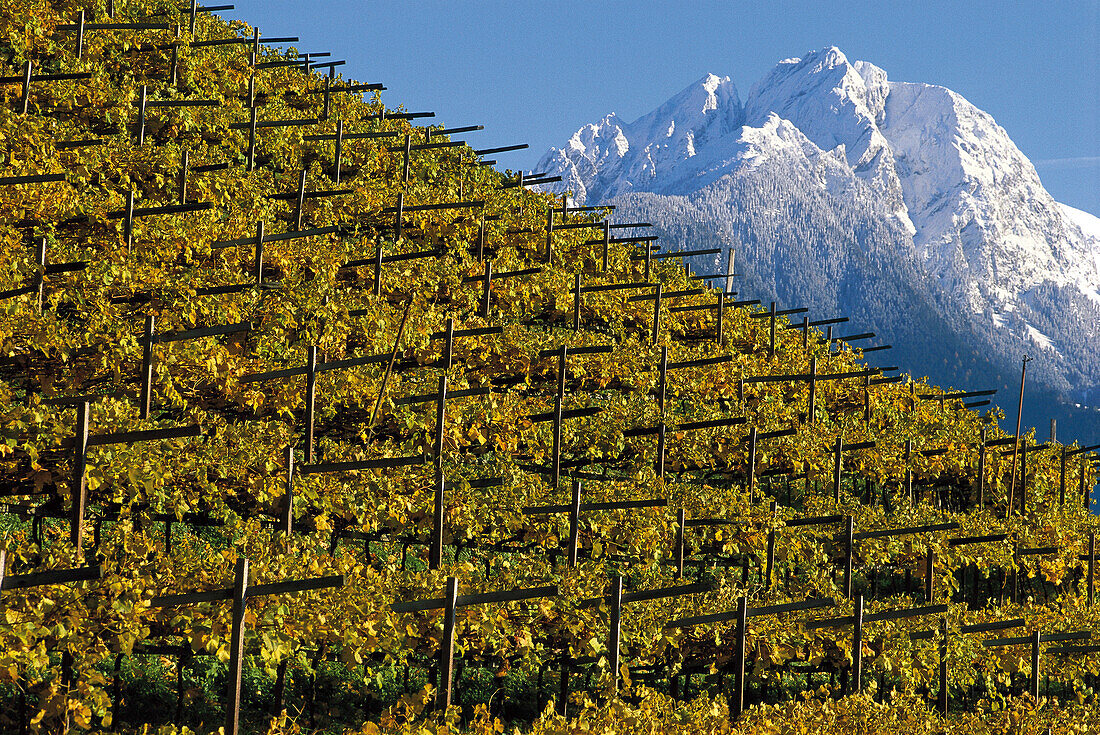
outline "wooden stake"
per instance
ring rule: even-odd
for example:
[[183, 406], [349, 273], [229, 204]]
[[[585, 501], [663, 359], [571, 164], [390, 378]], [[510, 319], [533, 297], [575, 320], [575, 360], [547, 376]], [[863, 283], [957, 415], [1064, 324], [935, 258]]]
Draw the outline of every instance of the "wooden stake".
[[142, 85], [140, 93], [139, 110], [138, 135], [138, 147], [144, 145], [147, 108], [147, 85]]
[[249, 563], [246, 557], [238, 557], [235, 568], [232, 604], [232, 621], [225, 730], [226, 735], [237, 735], [238, 730], [241, 695], [241, 680], [244, 651], [244, 634], [246, 599], [248, 585]]
[[654, 345], [658, 342], [660, 329], [660, 316], [663, 286], [659, 282], [656, 287], [656, 296], [654, 304], [652, 327], [652, 336], [651, 340]]
[[580, 504], [582, 489], [582, 483], [578, 480], [573, 480], [569, 519], [570, 525], [570, 530], [568, 556], [568, 561], [570, 568], [575, 568], [577, 564], [579, 532], [579, 520]]
[[933, 548], [929, 547], [926, 554], [925, 573], [925, 602], [930, 604], [933, 600], [934, 592], [934, 576], [935, 552]]
[[306, 431], [305, 439], [306, 449], [306, 464], [313, 464], [315, 460], [314, 443], [314, 421], [318, 352], [316, 346], [310, 346], [308, 352], [306, 370], [305, 413]]
[[147, 315], [145, 319], [144, 331], [142, 339], [143, 356], [141, 374], [140, 408], [139, 413], [141, 419], [148, 419], [151, 409], [152, 391], [151, 387], [152, 377], [152, 353], [154, 338], [154, 331], [155, 319], [153, 315]]
[[845, 532], [846, 549], [844, 563], [844, 575], [843, 579], [845, 598], [852, 599], [852, 573], [854, 541], [854, 516], [848, 515], [845, 520], [846, 525]]
[[181, 164], [177, 182], [178, 186], [178, 194], [177, 198], [180, 205], [186, 204], [187, 194], [187, 180], [189, 168], [189, 153], [185, 148], [181, 155]]
[[30, 86], [33, 67], [33, 61], [27, 60], [24, 65], [24, 71], [22, 83], [22, 93], [20, 105], [20, 114], [25, 115], [28, 113], [29, 106]]
[[618, 688], [620, 661], [620, 641], [621, 613], [623, 589], [623, 576], [615, 575], [612, 579], [610, 597], [610, 631], [608, 649], [612, 679], [612, 687], [616, 692]]
[[560, 480], [561, 459], [561, 434], [562, 412], [566, 371], [567, 347], [563, 344], [559, 349], [557, 390], [555, 396], [555, 401], [553, 431], [552, 483], [553, 488], [557, 488]]
[[74, 454], [72, 474], [70, 482], [71, 509], [70, 542], [75, 552], [75, 562], [80, 563], [83, 554], [82, 543], [84, 528], [84, 517], [87, 498], [85, 479], [89, 429], [90, 403], [86, 401], [79, 404], [74, 437]]
[[288, 445], [284, 449], [284, 462], [286, 466], [286, 472], [284, 488], [284, 497], [280, 517], [279, 530], [286, 535], [288, 541], [293, 528], [294, 482], [293, 478], [295, 466], [293, 447]]
[[852, 652], [853, 666], [851, 687], [851, 692], [860, 693], [862, 686], [862, 649], [863, 633], [864, 599], [862, 594], [856, 594], [854, 604], [853, 639], [853, 647]]
[[833, 489], [833, 496], [834, 502], [839, 502], [840, 498], [840, 492], [842, 468], [842, 462], [843, 440], [842, 436], [838, 436], [835, 443], [834, 450]]
[[491, 290], [492, 268], [492, 263], [489, 261], [485, 261], [483, 281], [483, 288], [480, 309], [480, 316], [488, 320], [490, 314]]
[[755, 473], [757, 442], [757, 429], [754, 425], [750, 430], [748, 457], [747, 461], [748, 479], [748, 487], [750, 499], [750, 504], [755, 504]]
[[678, 511], [677, 527], [674, 544], [674, 554], [678, 577], [682, 578], [684, 573], [686, 511], [681, 507]]
[[437, 707], [441, 714], [445, 714], [451, 703], [453, 662], [454, 652], [457, 596], [457, 579], [449, 576], [446, 588], [444, 614], [444, 628], [440, 654], [440, 679], [438, 687]]
[[[342, 119], [339, 119], [336, 125], [336, 135], [334, 151], [333, 172], [332, 180], [336, 183], [340, 183], [341, 177], [342, 149], [343, 144], [344, 126]], [[326, 82], [326, 96], [328, 88]]]
[[575, 273], [574, 286], [574, 298], [573, 331], [579, 331], [580, 327], [581, 298], [581, 273]]
[[815, 424], [816, 406], [817, 376], [817, 370], [818, 366], [816, 357], [812, 357], [810, 363], [809, 396], [808, 414], [806, 422], [810, 425]]
[[737, 606], [737, 610], [734, 657], [732, 663], [733, 669], [734, 689], [732, 699], [729, 706], [731, 719], [736, 721], [744, 710], [745, 675], [747, 613], [747, 600], [746, 596], [739, 596]]
[[306, 171], [303, 169], [300, 173], [296, 202], [295, 216], [296, 220], [296, 230], [302, 230], [302, 219], [305, 195]]

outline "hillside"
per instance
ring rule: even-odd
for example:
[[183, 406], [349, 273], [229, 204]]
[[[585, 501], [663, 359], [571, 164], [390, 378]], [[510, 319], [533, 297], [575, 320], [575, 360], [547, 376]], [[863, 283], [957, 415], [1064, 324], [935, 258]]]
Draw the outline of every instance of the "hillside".
[[[671, 249], [706, 249], [715, 241], [736, 247], [745, 290], [763, 300], [851, 316], [895, 349], [883, 364], [899, 364], [942, 385], [1002, 389], [995, 403], [1014, 419], [1020, 357], [1034, 357], [1025, 413], [1027, 424], [1045, 427], [1050, 419], [1090, 444], [1100, 441], [1100, 358], [1094, 347], [1100, 337], [1100, 238], [1089, 218], [1057, 203], [1044, 188], [1033, 166], [993, 117], [951, 90], [936, 85], [889, 80], [886, 71], [864, 61], [850, 61], [838, 48], [830, 47], [780, 62], [751, 88], [743, 103], [731, 79], [710, 73], [633, 123], [613, 115], [580, 127], [564, 146], [551, 148], [537, 165], [538, 172], [563, 178], [545, 189], [572, 193], [577, 204], [616, 204], [621, 215], [649, 220]], [[691, 258], [696, 268], [711, 270], [710, 257]]]
[[1086, 732], [1100, 724], [1095, 698], [1100, 649], [1093, 598], [1096, 523], [1086, 497], [1098, 479], [1094, 448], [1006, 436], [982, 401], [865, 364], [853, 321], [830, 342], [811, 322], [833, 314], [784, 313], [703, 286], [673, 251], [655, 249], [647, 227], [607, 208], [571, 208], [488, 162], [494, 148], [459, 138], [477, 129], [418, 126], [419, 115], [383, 103], [381, 86], [327, 74], [327, 57], [301, 58], [290, 40], [266, 46], [258, 30], [160, 0], [86, 4], [57, 0], [0, 0], [0, 136], [4, 142], [0, 194], [0, 731], [229, 732], [826, 732]]

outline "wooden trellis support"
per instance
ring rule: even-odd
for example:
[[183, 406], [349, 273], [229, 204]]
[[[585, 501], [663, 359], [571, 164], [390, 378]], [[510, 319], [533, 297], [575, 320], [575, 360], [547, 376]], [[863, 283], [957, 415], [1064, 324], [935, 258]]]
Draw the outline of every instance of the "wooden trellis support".
[[[1040, 644], [1047, 642], [1061, 642], [1077, 640], [1088, 640], [1091, 634], [1087, 631], [1043, 634], [1039, 628], [1024, 636], [982, 640], [982, 645], [988, 647], [995, 647], [1025, 645], [1031, 645], [1031, 674], [1029, 680], [1029, 692], [1034, 700], [1038, 701], [1039, 694]], [[1056, 650], [1060, 653], [1075, 652], [1060, 648]]]
[[[545, 261], [547, 265], [553, 265], [553, 235], [555, 231], [561, 230], [584, 229], [603, 229], [603, 221], [597, 222], [582, 222], [554, 224], [554, 209], [552, 205], [547, 207], [545, 229]], [[525, 183], [531, 184], [548, 182], [553, 179], [542, 179]]]
[[766, 383], [799, 382], [807, 382], [809, 389], [807, 423], [813, 425], [816, 411], [817, 383], [823, 381], [838, 380], [880, 375], [882, 370], [878, 368], [838, 373], [817, 373], [818, 366], [816, 357], [812, 357], [810, 361], [810, 371], [806, 374], [793, 374], [771, 375], [744, 377], [739, 382], [739, 400], [744, 403], [744, 386], [749, 384]]
[[479, 305], [479, 316], [486, 318], [490, 317], [491, 298], [491, 284], [494, 279], [498, 280], [507, 278], [534, 275], [542, 272], [543, 268], [538, 267], [493, 273], [491, 261], [486, 260], [484, 273], [480, 276], [465, 277], [463, 283], [482, 283], [482, 294]]
[[198, 5], [196, 0], [191, 0], [189, 7], [180, 7], [181, 12], [189, 12], [189, 32], [193, 37], [196, 31], [197, 15], [198, 12], [214, 12], [234, 9], [236, 5], [224, 5], [202, 6]]
[[142, 85], [140, 89], [140, 97], [133, 105], [139, 108], [139, 115], [137, 127], [138, 146], [144, 145], [147, 116], [147, 112], [151, 108], [213, 107], [223, 105], [221, 100], [207, 99], [185, 100], [148, 100], [148, 85]]
[[87, 500], [87, 491], [85, 482], [88, 450], [93, 447], [114, 444], [125, 444], [166, 439], [198, 437], [202, 434], [201, 427], [197, 425], [182, 426], [165, 429], [142, 430], [93, 435], [89, 435], [90, 413], [90, 403], [85, 401], [77, 405], [77, 417], [74, 436], [62, 443], [63, 448], [70, 448], [74, 451], [70, 487], [71, 504], [70, 517], [70, 543], [78, 560], [83, 554], [84, 519]]
[[85, 18], [85, 11], [81, 10], [77, 15], [76, 22], [72, 24], [63, 24], [56, 27], [57, 31], [76, 31], [77, 37], [76, 55], [78, 59], [82, 58], [84, 36], [86, 32], [96, 30], [170, 30], [172, 26], [166, 23], [137, 22], [127, 23], [86, 23]]
[[[882, 529], [852, 533], [850, 539], [852, 543], [859, 540], [881, 538], [890, 538], [900, 536], [951, 530], [956, 530], [961, 527], [955, 521], [936, 524], [888, 529]], [[925, 602], [932, 603], [934, 592], [935, 553], [932, 547], [927, 547], [925, 559], [925, 581], [924, 594]]]
[[[1067, 472], [1067, 463], [1069, 458], [1081, 456], [1090, 452], [1100, 449], [1100, 444], [1072, 449], [1063, 447], [1061, 462], [1060, 481], [1060, 503], [1064, 504]], [[1085, 475], [1087, 462], [1082, 460], [1080, 470], [1079, 497], [1083, 497], [1084, 507], [1087, 511], [1089, 508], [1089, 496], [1085, 486]]]
[[720, 518], [688, 518], [685, 510], [680, 508], [677, 515], [677, 529], [674, 541], [673, 558], [666, 563], [676, 566], [677, 570], [677, 576], [682, 578], [684, 574], [684, 568], [686, 564], [686, 529], [691, 528], [723, 526], [728, 525], [734, 525], [738, 522], [734, 519]]
[[874, 622], [946, 614], [950, 608], [948, 604], [930, 605], [894, 610], [889, 610], [876, 613], [866, 613], [864, 607], [864, 598], [860, 593], [854, 596], [854, 611], [853, 615], [823, 620], [813, 621], [804, 624], [807, 630], [825, 627], [841, 627], [851, 624], [853, 629], [852, 660], [852, 676], [849, 693], [859, 693], [862, 688], [862, 645], [865, 625]]
[[587, 512], [617, 510], [627, 510], [667, 506], [667, 500], [660, 498], [620, 501], [582, 503], [582, 484], [580, 480], [573, 479], [572, 483], [571, 500], [569, 504], [555, 504], [523, 507], [521, 513], [526, 516], [552, 515], [559, 513], [568, 513], [570, 527], [568, 547], [566, 551], [569, 568], [576, 567], [578, 556], [579, 528], [580, 512]]
[[406, 134], [404, 146], [391, 146], [385, 149], [390, 152], [396, 152], [403, 153], [402, 180], [404, 183], [408, 183], [411, 163], [411, 155], [412, 151], [430, 150], [466, 146], [466, 141], [441, 141], [428, 143], [416, 144], [411, 143], [411, 134]]
[[746, 642], [747, 622], [749, 618], [777, 615], [836, 606], [833, 598], [811, 599], [774, 605], [749, 607], [747, 597], [741, 596], [738, 600], [737, 610], [694, 616], [671, 621], [664, 626], [665, 630], [686, 628], [701, 625], [719, 624], [734, 621], [736, 625], [734, 654], [732, 664], [734, 676], [734, 688], [729, 703], [730, 716], [732, 720], [738, 719], [744, 710]]
[[187, 194], [188, 177], [190, 173], [198, 174], [230, 169], [229, 163], [224, 163], [208, 164], [197, 166], [192, 169], [190, 165], [189, 153], [186, 149], [181, 152], [181, 161], [180, 170], [177, 179], [178, 192], [177, 199], [177, 204], [181, 205], [186, 204]]
[[380, 211], [385, 214], [392, 212], [395, 216], [394, 222], [395, 238], [401, 239], [403, 231], [403, 214], [407, 212], [416, 212], [461, 209], [475, 209], [484, 207], [485, 201], [479, 201], [454, 202], [416, 205], [405, 205], [404, 200], [404, 193], [399, 191], [396, 205], [392, 207], [385, 207]]
[[629, 603], [664, 599], [708, 592], [714, 589], [712, 582], [703, 582], [651, 590], [623, 592], [623, 576], [614, 574], [610, 582], [608, 594], [604, 596], [582, 600], [577, 605], [578, 610], [596, 607], [605, 602], [609, 605], [610, 620], [608, 645], [609, 667], [612, 679], [612, 689], [617, 691], [619, 682], [621, 625], [622, 606]]
[[[338, 184], [341, 180], [342, 156], [344, 142], [351, 140], [396, 138], [401, 134], [397, 131], [381, 131], [357, 133], [345, 133], [344, 128], [344, 121], [342, 119], [336, 121], [336, 132], [332, 134], [320, 134], [303, 136], [303, 141], [323, 141], [330, 140], [334, 141], [334, 149], [331, 178], [333, 182]], [[360, 85], [366, 87], [372, 87], [375, 85]], [[338, 91], [349, 91], [351, 87], [346, 90], [342, 89]]]
[[32, 82], [40, 82], [78, 80], [86, 80], [91, 79], [91, 73], [33, 74], [34, 61], [30, 60], [24, 61], [24, 63], [23, 73], [16, 76], [6, 76], [0, 77], [0, 85], [13, 84], [22, 84], [22, 90], [21, 97], [17, 108], [18, 114], [27, 115], [29, 108], [29, 102]]
[[212, 210], [215, 203], [209, 202], [149, 207], [134, 207], [134, 191], [128, 191], [125, 209], [108, 212], [104, 215], [108, 219], [123, 219], [123, 237], [128, 255], [132, 247], [133, 235], [133, 220], [139, 217], [172, 214], [181, 214], [193, 212]]
[[247, 558], [239, 557], [235, 565], [233, 587], [198, 592], [157, 596], [150, 600], [150, 607], [171, 607], [192, 605], [204, 602], [232, 600], [232, 621], [225, 729], [226, 735], [234, 735], [238, 732], [241, 694], [241, 680], [244, 651], [244, 631], [247, 600], [254, 597], [344, 587], [344, 575], [329, 576], [300, 580], [288, 580], [280, 582], [258, 585], [249, 585], [249, 563]]
[[720, 419], [688, 422], [668, 426], [662, 421], [656, 426], [631, 428], [623, 431], [624, 438], [652, 435], [658, 435], [657, 459], [656, 468], [659, 477], [663, 478], [665, 473], [666, 435], [669, 429], [682, 432], [704, 429], [729, 427], [744, 424], [748, 420], [744, 417], [729, 417]]
[[444, 611], [444, 628], [441, 642], [436, 707], [442, 714], [451, 706], [451, 701], [456, 625], [456, 608], [466, 606], [528, 600], [558, 596], [558, 586], [552, 585], [526, 589], [506, 590], [458, 595], [458, 579], [449, 576], [443, 597], [412, 601], [396, 602], [390, 605], [392, 612], [405, 613], [440, 609]]
[[843, 563], [844, 578], [843, 583], [845, 598], [852, 599], [852, 571], [854, 540], [854, 516], [834, 514], [835, 515], [805, 517], [786, 520], [786, 528], [816, 525], [830, 525], [844, 522], [845, 556]]
[[671, 362], [667, 362], [667, 347], [663, 346], [658, 381], [658, 405], [663, 414], [665, 406], [665, 397], [667, 382], [667, 373], [671, 371], [726, 363], [734, 361], [732, 355], [726, 355], [708, 358]]
[[843, 466], [842, 454], [846, 451], [856, 451], [875, 447], [878, 442], [874, 441], [860, 442], [855, 444], [845, 445], [842, 435], [836, 438], [832, 452], [833, 456], [833, 500], [838, 503], [840, 499], [840, 489]]
[[35, 252], [35, 260], [37, 271], [28, 285], [0, 292], [0, 300], [31, 294], [35, 294], [39, 313], [43, 312], [45, 277], [51, 275], [82, 270], [88, 268], [89, 262], [85, 261], [51, 264], [47, 262], [46, 237], [40, 237], [37, 242]]
[[776, 351], [776, 317], [797, 314], [802, 314], [808, 312], [808, 308], [796, 308], [780, 310], [776, 310], [776, 302], [772, 301], [768, 311], [750, 314], [750, 318], [755, 319], [760, 319], [765, 318], [769, 319], [769, 339], [768, 360], [773, 359]]
[[253, 325], [249, 322], [197, 328], [169, 333], [155, 334], [155, 317], [151, 314], [146, 316], [142, 341], [143, 355], [141, 371], [141, 384], [139, 401], [140, 419], [147, 419], [150, 413], [152, 397], [153, 345], [157, 343], [167, 343], [192, 340], [206, 337], [252, 331]]
[[755, 504], [756, 498], [756, 465], [757, 445], [759, 441], [796, 435], [798, 429], [791, 428], [760, 433], [755, 426], [750, 429], [750, 434], [742, 439], [742, 443], [748, 443], [747, 467], [748, 471], [748, 480], [747, 484], [750, 498], [750, 504]]
[[300, 127], [318, 124], [319, 120], [315, 118], [292, 119], [261, 121], [258, 117], [259, 108], [254, 105], [250, 105], [250, 120], [246, 123], [232, 123], [227, 127], [232, 130], [248, 130], [248, 141], [246, 170], [251, 171], [255, 168], [255, 155], [257, 139], [257, 130], [266, 128], [287, 127]]
[[306, 170], [300, 171], [297, 192], [288, 192], [271, 195], [267, 198], [274, 200], [295, 201], [294, 216], [295, 228], [301, 231], [304, 202], [308, 199], [325, 198], [355, 193], [353, 189], [322, 190], [306, 192]]

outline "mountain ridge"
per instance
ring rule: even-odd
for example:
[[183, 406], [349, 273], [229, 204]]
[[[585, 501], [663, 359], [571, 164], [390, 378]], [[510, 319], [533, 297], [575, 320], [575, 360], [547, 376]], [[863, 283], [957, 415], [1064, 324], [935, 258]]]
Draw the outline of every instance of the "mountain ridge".
[[[1100, 341], [1100, 223], [1070, 212], [1045, 191], [1033, 166], [994, 118], [948, 88], [931, 84], [891, 81], [884, 70], [866, 61], [851, 62], [834, 46], [780, 63], [752, 87], [743, 103], [731, 79], [709, 73], [649, 113], [628, 124], [613, 114], [580, 129], [563, 148], [550, 148], [537, 167], [563, 180], [547, 189], [572, 192], [576, 204], [631, 201], [624, 211], [644, 210], [670, 249], [699, 249], [708, 231], [733, 233], [740, 260], [774, 287], [767, 295], [787, 304], [801, 291], [790, 278], [774, 277], [776, 259], [798, 257], [810, 264], [829, 254], [869, 284], [882, 276], [830, 248], [817, 233], [802, 233], [815, 243], [808, 251], [780, 241], [775, 248], [761, 245], [763, 229], [774, 225], [769, 212], [789, 205], [776, 197], [773, 177], [756, 177], [757, 191], [719, 183], [764, 166], [778, 176], [794, 177], [827, 195], [814, 201], [837, 216], [842, 209], [858, 209], [845, 244], [856, 253], [871, 221], [896, 224], [876, 232], [913, 265], [906, 288], [949, 312], [953, 338], [972, 345], [971, 352], [1007, 387], [1012, 364], [1027, 350], [1037, 357], [1036, 384], [1066, 406], [1100, 403], [1100, 357], [1087, 347]], [[953, 377], [935, 366], [943, 357], [914, 355], [913, 369], [948, 383]], [[707, 205], [691, 212], [664, 199], [641, 206], [643, 198], [687, 196]], [[841, 294], [818, 307], [850, 311], [861, 304], [858, 297]], [[885, 323], [906, 316], [896, 311], [876, 318], [876, 331], [890, 332]], [[658, 201], [687, 220], [664, 221]], [[785, 190], [784, 197], [808, 200], [810, 192]], [[1091, 435], [1100, 435], [1099, 418], [1092, 421]]]

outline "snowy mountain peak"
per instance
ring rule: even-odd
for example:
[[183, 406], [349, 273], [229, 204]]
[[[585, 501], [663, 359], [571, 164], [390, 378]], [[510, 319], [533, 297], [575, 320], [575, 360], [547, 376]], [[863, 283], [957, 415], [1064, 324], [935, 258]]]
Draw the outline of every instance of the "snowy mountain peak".
[[[1012, 332], [1045, 345], [1083, 379], [1070, 381], [1082, 386], [1100, 373], [1100, 356], [1070, 346], [1069, 341], [1100, 340], [1100, 237], [1097, 224], [1059, 206], [1044, 189], [1033, 166], [993, 118], [950, 89], [928, 84], [889, 81], [886, 71], [865, 61], [851, 61], [834, 46], [782, 61], [752, 87], [743, 106], [730, 78], [708, 73], [647, 114], [628, 124], [613, 114], [579, 129], [563, 148], [551, 148], [537, 168], [564, 177], [556, 191], [571, 190], [577, 203], [596, 203], [636, 192], [706, 199], [710, 204], [693, 226], [720, 211], [762, 207], [758, 227], [771, 227], [777, 213], [806, 218], [809, 208], [827, 206], [855, 218], [846, 233], [868, 232], [854, 221], [862, 217], [898, 239], [893, 247], [923, 279], [914, 289], [935, 289], [935, 297], [973, 321], [976, 329]], [[779, 181], [799, 181], [805, 200], [766, 202], [780, 190]], [[747, 176], [761, 189], [749, 195], [744, 189]], [[858, 216], [849, 211], [853, 206], [865, 207]], [[675, 243], [690, 250], [692, 240]], [[747, 230], [745, 238], [763, 237]]]

